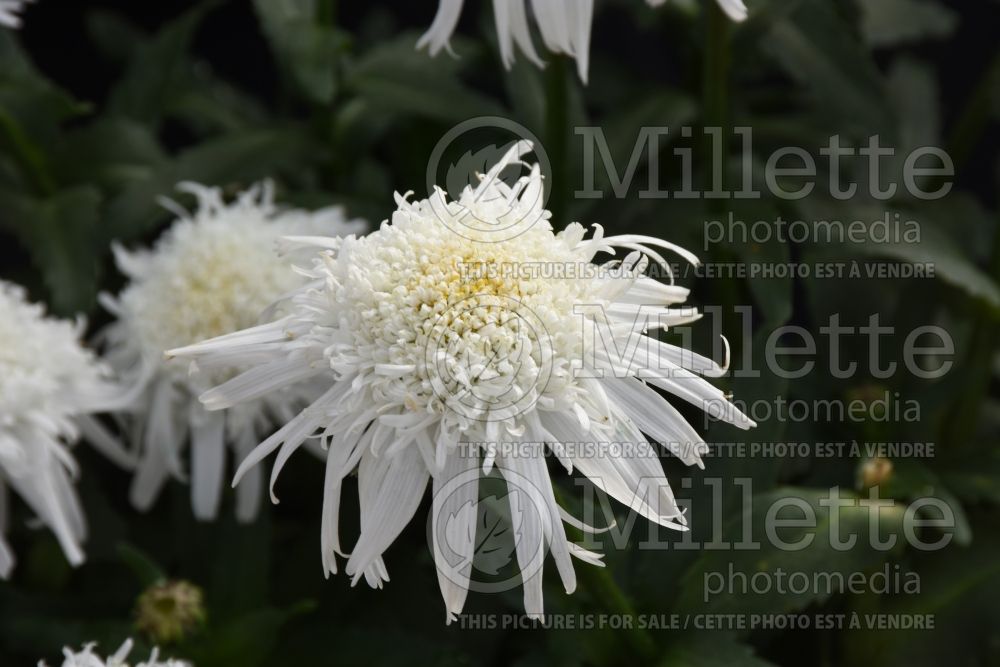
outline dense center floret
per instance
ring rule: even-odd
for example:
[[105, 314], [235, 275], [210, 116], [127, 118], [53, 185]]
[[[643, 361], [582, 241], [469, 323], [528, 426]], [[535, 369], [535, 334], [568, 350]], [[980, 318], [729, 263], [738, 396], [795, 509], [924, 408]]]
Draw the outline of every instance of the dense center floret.
[[[231, 332], [256, 324], [262, 312], [282, 294], [300, 285], [303, 279], [290, 270], [288, 262], [275, 254], [275, 242], [286, 229], [277, 222], [241, 216], [224, 216], [204, 222], [182, 221], [169, 231], [153, 253], [137, 255], [131, 263], [135, 269], [132, 285], [122, 294], [121, 300], [145, 354], [158, 359], [165, 350]], [[175, 365], [176, 372], [187, 373], [183, 365]]]
[[456, 233], [421, 201], [396, 213], [391, 224], [362, 239], [345, 243], [339, 261], [330, 266], [336, 277], [332, 295], [340, 313], [341, 330], [350, 333], [351, 345], [339, 360], [336, 345], [331, 350], [331, 364], [336, 368], [341, 360], [355, 365], [358, 352], [368, 357], [375, 376], [370, 382], [379, 394], [394, 398], [411, 410], [436, 413], [459, 412], [468, 418], [496, 419], [500, 410], [512, 416], [543, 395], [560, 393], [570, 379], [570, 363], [578, 357], [581, 322], [572, 305], [595, 300], [591, 294], [593, 281], [585, 278], [552, 278], [546, 267], [556, 264], [570, 265], [579, 261], [566, 239], [553, 234], [546, 219], [514, 238], [493, 243], [486, 232], [479, 241]]

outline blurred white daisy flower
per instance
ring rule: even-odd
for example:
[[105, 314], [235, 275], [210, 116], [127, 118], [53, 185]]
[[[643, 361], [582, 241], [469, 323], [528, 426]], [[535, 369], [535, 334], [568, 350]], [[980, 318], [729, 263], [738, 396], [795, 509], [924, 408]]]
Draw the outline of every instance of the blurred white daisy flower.
[[[652, 388], [658, 387], [745, 429], [754, 424], [701, 375], [719, 376], [725, 371], [709, 359], [643, 334], [699, 318], [692, 310], [669, 307], [684, 301], [688, 290], [645, 277], [648, 258], [667, 266], [655, 248], [667, 248], [696, 263], [688, 252], [653, 237], [627, 235], [604, 238], [598, 226], [590, 240], [579, 223], [554, 234], [541, 200], [542, 182], [538, 166], [520, 162], [531, 144], [519, 141], [474, 189], [468, 186], [454, 202], [439, 188], [429, 199], [415, 202], [397, 194], [393, 218], [366, 237], [310, 241], [321, 253], [307, 273], [315, 280], [291, 297], [288, 314], [279, 320], [171, 352], [201, 362], [242, 358], [255, 367], [202, 396], [209, 409], [225, 408], [309, 380], [323, 379], [327, 391], [260, 445], [239, 466], [237, 481], [277, 450], [271, 486], [292, 453], [316, 433], [328, 450], [321, 536], [324, 570], [337, 572], [338, 516], [342, 480], [356, 468], [359, 480], [361, 534], [345, 565], [347, 574], [377, 587], [388, 578], [382, 555], [415, 514], [430, 480], [434, 491], [432, 527], [440, 583], [449, 619], [460, 613], [467, 595], [476, 528], [477, 479], [495, 468], [521, 492], [509, 494], [517, 534], [516, 557], [524, 580], [526, 612], [543, 614], [541, 561], [547, 548], [552, 553], [567, 593], [576, 587], [571, 555], [599, 565], [599, 556], [567, 541], [560, 519], [581, 526], [557, 505], [542, 447], [570, 471], [575, 468], [616, 499], [663, 526], [682, 530], [685, 519], [675, 502], [657, 456], [643, 432], [665, 444], [687, 464], [698, 464], [705, 445], [674, 407]], [[624, 260], [598, 268], [591, 261], [596, 253], [613, 253], [616, 247], [632, 251]], [[546, 274], [550, 267], [570, 267], [572, 277], [504, 273], [520, 267]], [[512, 165], [531, 170], [511, 188], [498, 177]], [[439, 537], [464, 556], [457, 564], [438, 557]], [[611, 341], [587, 341], [587, 332], [599, 326]], [[516, 505], [526, 500], [543, 509], [531, 518]], [[614, 443], [631, 443], [621, 454], [608, 446]], [[608, 346], [628, 351], [620, 360]]]
[[24, 10], [24, 6], [34, 0], [0, 0], [0, 25], [15, 29], [20, 28], [22, 23], [22, 18], [18, 15]]
[[[196, 399], [203, 391], [233, 376], [233, 368], [193, 369], [180, 362], [170, 363], [164, 356], [165, 350], [255, 325], [265, 310], [284, 294], [301, 286], [306, 279], [290, 270], [290, 258], [275, 253], [279, 239], [287, 234], [335, 236], [364, 229], [362, 221], [349, 221], [339, 206], [311, 212], [280, 208], [273, 202], [273, 186], [268, 182], [254, 186], [227, 204], [220, 190], [186, 182], [177, 187], [196, 196], [199, 206], [192, 214], [167, 199], [161, 202], [179, 218], [150, 251], [129, 252], [115, 245], [116, 264], [131, 281], [117, 299], [102, 294], [102, 302], [118, 319], [101, 333], [108, 350], [107, 358], [132, 393], [126, 414], [139, 461], [131, 492], [132, 503], [142, 511], [152, 505], [169, 476], [186, 480], [182, 455], [189, 442], [191, 447], [191, 487], [193, 512], [201, 520], [216, 517], [226, 472], [227, 444], [241, 460], [274, 425], [289, 420], [311, 395], [303, 385], [270, 394], [226, 413], [208, 413]], [[237, 519], [252, 521], [259, 507], [261, 480], [251, 478], [237, 493]]]
[[[590, 41], [594, 4], [594, 0], [532, 0], [531, 7], [539, 32], [546, 47], [552, 53], [565, 54], [576, 59], [579, 77], [585, 84], [588, 78]], [[530, 33], [526, 0], [492, 0], [501, 58], [505, 67], [509, 69], [513, 65], [515, 44], [529, 61], [540, 67], [544, 67], [544, 62], [536, 50]], [[417, 49], [427, 47], [430, 54], [435, 57], [443, 48], [451, 53], [449, 41], [457, 25], [464, 0], [441, 0], [430, 29], [418, 40]], [[742, 22], [747, 16], [747, 10], [742, 0], [718, 0], [720, 6], [731, 19]], [[664, 4], [665, 0], [647, 0], [648, 4], [655, 7]]]
[[[64, 660], [61, 667], [130, 667], [126, 660], [133, 646], [132, 640], [128, 639], [123, 644], [113, 655], [108, 656], [106, 660], [94, 651], [96, 643], [86, 644], [81, 651], [77, 652], [67, 647], [63, 649]], [[153, 648], [149, 659], [135, 664], [135, 667], [193, 667], [187, 662], [173, 659], [159, 660], [159, 648]], [[39, 661], [39, 667], [46, 667], [45, 661]]]
[[107, 369], [79, 341], [85, 324], [47, 317], [42, 306], [29, 303], [22, 287], [0, 281], [0, 577], [7, 578], [16, 560], [3, 537], [6, 520], [7, 488], [12, 488], [54, 533], [70, 563], [77, 566], [85, 559], [80, 545], [86, 534], [86, 523], [72, 482], [79, 470], [67, 446], [84, 433], [102, 451], [120, 464], [131, 465], [129, 457], [90, 414], [115, 407], [114, 396], [118, 390], [108, 379]]

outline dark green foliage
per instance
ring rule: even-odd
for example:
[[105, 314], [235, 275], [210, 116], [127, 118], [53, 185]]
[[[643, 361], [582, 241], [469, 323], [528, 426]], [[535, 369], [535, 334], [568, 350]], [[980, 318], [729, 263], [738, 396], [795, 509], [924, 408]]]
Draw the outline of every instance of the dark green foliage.
[[[125, 475], [80, 446], [81, 492], [92, 528], [84, 567], [71, 571], [49, 533], [27, 528], [28, 512], [15, 501], [8, 535], [20, 558], [13, 579], [0, 584], [0, 665], [54, 663], [62, 646], [96, 639], [108, 650], [133, 633], [133, 605], [146, 585], [163, 576], [189, 580], [205, 589], [207, 625], [168, 651], [205, 667], [342, 664], [495, 665], [657, 664], [669, 667], [796, 665], [987, 665], [999, 662], [1000, 428], [995, 376], [1000, 306], [997, 179], [1000, 61], [965, 57], [977, 20], [989, 25], [978, 37], [996, 52], [996, 8], [947, 7], [937, 0], [750, 0], [751, 19], [729, 31], [730, 66], [722, 95], [702, 89], [710, 0], [652, 10], [641, 0], [597, 1], [590, 83], [582, 87], [572, 64], [548, 53], [545, 73], [520, 58], [509, 73], [500, 66], [489, 3], [451, 41], [459, 59], [414, 51], [422, 26], [396, 20], [388, 3], [369, 2], [347, 21], [328, 0], [256, 0], [252, 3], [195, 2], [151, 32], [105, 8], [87, 12], [86, 34], [117, 74], [106, 96], [81, 101], [41, 71], [15, 32], [0, 29], [0, 275], [25, 285], [55, 313], [105, 321], [95, 297], [122, 284], [110, 265], [110, 242], [148, 243], [171, 219], [156, 199], [174, 196], [177, 181], [191, 180], [235, 189], [271, 176], [282, 201], [309, 206], [337, 203], [377, 224], [394, 210], [393, 190], [425, 196], [425, 166], [437, 139], [458, 122], [477, 116], [510, 117], [541, 137], [560, 176], [548, 180], [557, 229], [574, 220], [603, 224], [608, 233], [653, 234], [691, 248], [707, 263], [934, 263], [934, 279], [679, 277], [697, 305], [721, 308], [721, 329], [733, 344], [735, 369], [751, 354], [760, 376], [721, 380], [741, 403], [840, 399], [871, 391], [919, 403], [920, 420], [762, 420], [756, 431], [742, 432], [682, 410], [712, 442], [934, 442], [934, 458], [896, 461], [880, 493], [901, 503], [881, 518], [881, 531], [901, 537], [893, 550], [833, 549], [819, 499], [836, 485], [846, 498], [868, 497], [858, 483], [860, 456], [710, 457], [700, 472], [665, 454], [662, 460], [678, 496], [689, 501], [695, 542], [762, 532], [770, 502], [796, 496], [819, 513], [811, 546], [795, 553], [778, 550], [642, 549], [645, 538], [681, 539], [640, 521], [620, 549], [604, 535], [608, 580], [578, 564], [579, 590], [567, 597], [551, 571], [546, 578], [546, 611], [578, 617], [622, 613], [647, 618], [707, 614], [935, 614], [935, 630], [631, 629], [466, 629], [446, 625], [421, 511], [386, 556], [392, 580], [382, 592], [322, 574], [318, 547], [322, 473], [308, 456], [294, 458], [283, 474], [283, 501], [250, 526], [237, 525], [227, 505], [214, 526], [191, 518], [186, 488], [175, 482], [149, 515], [139, 515], [128, 506]], [[582, 142], [574, 127], [600, 126], [621, 178], [643, 126], [670, 126], [659, 145], [659, 187], [680, 188], [676, 149], [691, 149], [698, 182], [709, 164], [699, 128], [717, 120], [754, 129], [754, 163], [759, 169], [777, 146], [801, 145], [815, 157], [833, 133], [857, 146], [876, 133], [901, 153], [929, 144], [946, 147], [958, 165], [953, 192], [939, 201], [923, 201], [901, 192], [884, 201], [865, 196], [839, 202], [822, 187], [805, 199], [691, 200], [639, 196], [651, 176], [648, 150], [638, 151], [632, 186], [619, 198], [599, 163], [594, 185], [604, 197], [582, 199]], [[903, 333], [883, 342], [883, 354], [898, 360], [905, 333], [924, 324], [944, 325], [955, 341], [954, 367], [940, 379], [868, 376], [868, 341], [845, 340], [840, 353], [863, 369], [848, 380], [833, 376], [822, 338], [814, 371], [792, 380], [764, 366], [770, 334], [788, 323], [815, 333], [835, 314], [854, 327], [876, 314]], [[726, 242], [704, 247], [705, 221], [876, 220], [896, 214], [920, 222], [922, 243]], [[781, 568], [807, 573], [915, 572], [921, 579], [920, 594], [733, 594], [703, 600], [705, 575], [730, 569], [749, 575]], [[254, 87], [230, 81], [215, 68], [207, 43], [228, 38], [225, 26], [210, 21], [222, 8], [257, 23], [269, 68]], [[905, 544], [900, 521], [907, 502], [939, 497], [955, 510], [953, 541], [943, 550], [923, 552]], [[520, 614], [520, 589], [500, 595], [470, 594], [467, 614]], [[862, 503], [840, 516], [843, 534], [867, 536], [873, 518]], [[484, 551], [503, 550], [503, 513], [483, 513]], [[722, 167], [732, 188], [742, 179], [737, 139], [730, 137]], [[565, 502], [580, 515], [580, 489], [553, 466]], [[342, 534], [356, 529], [355, 485], [347, 481]], [[853, 162], [843, 170], [843, 183], [867, 183], [867, 171]], [[705, 353], [715, 331], [698, 324], [693, 347]], [[752, 479], [754, 506], [746, 508], [735, 480]], [[748, 340], [734, 307], [752, 305]], [[611, 504], [620, 526], [629, 520], [623, 507]], [[705, 479], [721, 479], [718, 498]], [[782, 533], [789, 543], [811, 531]], [[820, 161], [819, 184], [830, 176]]]

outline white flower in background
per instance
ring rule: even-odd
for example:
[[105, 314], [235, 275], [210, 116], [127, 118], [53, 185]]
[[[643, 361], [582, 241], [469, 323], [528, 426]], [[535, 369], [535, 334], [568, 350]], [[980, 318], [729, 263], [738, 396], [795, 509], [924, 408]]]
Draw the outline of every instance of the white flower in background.
[[22, 23], [19, 13], [24, 10], [24, 6], [34, 0], [0, 0], [0, 25], [15, 29], [20, 28]]
[[[310, 396], [308, 388], [300, 385], [284, 392], [276, 392], [224, 414], [207, 412], [196, 399], [202, 392], [234, 375], [231, 368], [201, 369], [199, 373], [180, 362], [170, 363], [164, 355], [165, 350], [255, 325], [265, 310], [286, 293], [301, 286], [306, 279], [290, 270], [290, 260], [275, 253], [278, 239], [289, 234], [335, 236], [363, 229], [363, 222], [347, 220], [341, 207], [333, 207], [311, 212], [276, 207], [271, 183], [256, 185], [227, 204], [218, 189], [187, 183], [178, 187], [197, 196], [198, 209], [190, 214], [168, 200], [163, 202], [179, 218], [150, 251], [130, 252], [115, 246], [116, 264], [131, 281], [116, 300], [102, 294], [102, 302], [118, 319], [102, 333], [109, 362], [122, 376], [132, 395], [127, 413], [139, 461], [131, 492], [132, 504], [143, 510], [152, 505], [169, 476], [186, 479], [182, 455], [190, 440], [193, 511], [200, 520], [215, 518], [226, 473], [227, 444], [241, 460], [275, 425], [289, 420]], [[237, 492], [237, 518], [249, 522], [257, 513], [261, 491], [259, 478]]]
[[[546, 47], [552, 53], [565, 54], [576, 59], [579, 77], [585, 84], [588, 79], [590, 38], [595, 0], [532, 0], [531, 7], [539, 32]], [[492, 0], [501, 58], [505, 67], [509, 69], [514, 63], [515, 44], [527, 59], [539, 67], [546, 65], [535, 49], [530, 30], [525, 0]], [[443, 49], [451, 51], [449, 41], [457, 25], [464, 0], [441, 0], [432, 24], [425, 34], [418, 40], [417, 48], [427, 47], [431, 55], [435, 56]], [[747, 10], [742, 0], [718, 0], [720, 6], [733, 21], [741, 21], [747, 18]], [[647, 0], [648, 4], [655, 7], [664, 4], [665, 0]]]
[[[748, 16], [748, 10], [743, 0], [717, 0], [718, 5], [731, 20], [738, 22], [744, 21]], [[658, 7], [665, 4], [668, 0], [647, 0], [648, 4], [653, 7]]]
[[[433, 536], [442, 529], [466, 556], [456, 568], [436, 558], [449, 619], [461, 611], [467, 594], [476, 527], [477, 483], [462, 485], [450, 496], [446, 490], [454, 480], [498, 468], [509, 484], [529, 480], [528, 501], [545, 506], [543, 520], [519, 523], [516, 556], [524, 577], [526, 611], [534, 616], [543, 613], [540, 563], [548, 547], [568, 593], [576, 587], [570, 555], [600, 565], [599, 556], [567, 541], [560, 519], [581, 525], [557, 506], [541, 443], [570, 471], [575, 468], [616, 499], [663, 526], [682, 530], [685, 520], [675, 502], [657, 455], [642, 433], [663, 442], [687, 464], [699, 464], [704, 443], [673, 406], [652, 388], [656, 386], [745, 429], [753, 425], [721, 392], [699, 376], [725, 372], [711, 360], [636, 332], [636, 316], [646, 303], [652, 330], [696, 320], [693, 311], [668, 307], [683, 302], [688, 290], [642, 276], [648, 257], [667, 266], [654, 248], [668, 248], [695, 262], [688, 252], [652, 237], [629, 235], [603, 238], [599, 226], [589, 240], [578, 223], [554, 234], [541, 201], [542, 181], [537, 165], [512, 189], [497, 176], [530, 150], [530, 142], [518, 142], [474, 190], [467, 187], [456, 202], [439, 189], [427, 200], [413, 202], [398, 194], [392, 219], [364, 238], [313, 240], [320, 253], [307, 272], [315, 281], [292, 296], [286, 317], [170, 353], [202, 363], [242, 358], [255, 367], [203, 395], [206, 406], [217, 410], [309, 380], [323, 380], [327, 391], [260, 445], [240, 465], [236, 481], [276, 450], [271, 486], [292, 452], [317, 433], [328, 450], [321, 536], [324, 570], [337, 572], [338, 516], [342, 480], [358, 470], [362, 533], [346, 561], [346, 574], [378, 587], [388, 578], [382, 555], [414, 515], [430, 479], [434, 490]], [[512, 277], [487, 271], [504, 267], [588, 266], [596, 253], [613, 253], [616, 246], [633, 251], [623, 260], [581, 278]], [[603, 306], [617, 348], [631, 350], [625, 362], [616, 361], [600, 343], [588, 351], [584, 333], [596, 324], [592, 304]], [[617, 456], [607, 444], [624, 442], [633, 445]], [[526, 517], [511, 492], [511, 515]], [[525, 446], [518, 455], [505, 448], [510, 442]], [[519, 225], [519, 235], [509, 238], [511, 225]], [[507, 240], [494, 242], [499, 228]]]
[[110, 409], [115, 406], [113, 397], [117, 390], [107, 379], [107, 370], [79, 343], [84, 324], [47, 317], [42, 306], [29, 303], [22, 287], [0, 281], [0, 577], [7, 578], [16, 560], [4, 539], [8, 488], [13, 489], [54, 533], [70, 563], [77, 566], [85, 559], [80, 546], [86, 535], [86, 524], [72, 481], [79, 471], [68, 446], [83, 433], [103, 452], [121, 465], [131, 465], [131, 460], [89, 413]]
[[[96, 643], [90, 643], [84, 646], [81, 652], [76, 652], [67, 647], [63, 649], [64, 659], [61, 667], [130, 667], [126, 660], [133, 646], [132, 640], [128, 638], [116, 652], [105, 660], [95, 653]], [[149, 660], [142, 662], [136, 663], [134, 667], [193, 667], [187, 662], [173, 659], [159, 660], [159, 649], [153, 648]], [[39, 661], [39, 667], [46, 667], [45, 661]]]
[[[545, 45], [552, 53], [561, 53], [576, 58], [580, 78], [586, 83], [589, 60], [589, 47], [593, 8], [593, 0], [545, 0], [532, 3], [535, 19]], [[545, 64], [535, 49], [530, 32], [525, 0], [494, 0], [493, 5], [501, 56], [504, 66], [509, 69], [514, 63], [514, 44], [532, 63], [543, 68]], [[417, 49], [427, 47], [431, 55], [435, 57], [443, 48], [451, 52], [449, 41], [457, 25], [464, 0], [442, 0], [431, 26], [417, 43]]]

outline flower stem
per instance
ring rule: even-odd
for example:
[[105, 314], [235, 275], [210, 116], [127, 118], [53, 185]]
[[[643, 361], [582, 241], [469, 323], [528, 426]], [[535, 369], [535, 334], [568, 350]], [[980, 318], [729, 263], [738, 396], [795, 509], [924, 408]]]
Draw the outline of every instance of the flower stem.
[[336, 0], [320, 0], [317, 5], [316, 16], [317, 22], [321, 25], [330, 27], [334, 26], [336, 22], [337, 4]]
[[[715, 1], [704, 3], [706, 36], [702, 78], [703, 166], [703, 194], [725, 189], [726, 162], [729, 154], [729, 99], [728, 95], [730, 64], [730, 21]], [[713, 293], [722, 314], [730, 314], [741, 300], [739, 282], [731, 280], [718, 281]], [[706, 197], [706, 213], [721, 221], [725, 219], [725, 200], [716, 196]], [[734, 328], [736, 320], [726, 317], [726, 321], [732, 323], [722, 330], [730, 340], [741, 340], [742, 333]], [[729, 257], [732, 251], [724, 247], [717, 246], [714, 251], [718, 261], [735, 261], [736, 257]]]
[[[704, 186], [706, 191], [713, 190], [715, 169], [725, 170], [724, 160], [727, 154], [728, 134], [727, 130], [728, 116], [728, 84], [730, 61], [729, 34], [729, 20], [715, 2], [706, 3], [707, 34], [703, 67], [703, 117], [705, 130], [716, 127], [717, 139], [705, 131], [705, 177]], [[722, 164], [716, 165], [716, 157], [722, 160]]]
[[[637, 613], [631, 602], [618, 585], [607, 568], [586, 564], [577, 570], [579, 576], [589, 594], [605, 608], [635, 621]], [[655, 658], [657, 652], [656, 645], [646, 630], [640, 629], [634, 621], [628, 630], [624, 631], [625, 640], [630, 648], [643, 664], [650, 662]], [[561, 489], [557, 484], [553, 484], [553, 491], [557, 504], [564, 507], [567, 505]]]
[[548, 64], [545, 73], [546, 108], [545, 113], [545, 151], [548, 156], [552, 173], [545, 175], [548, 180], [549, 194], [546, 207], [553, 213], [554, 220], [559, 220], [565, 215], [567, 162], [568, 143], [567, 138], [569, 129], [568, 106], [569, 83], [567, 75], [567, 60], [565, 56], [557, 55]]
[[992, 110], [991, 106], [993, 91], [1000, 81], [1000, 53], [997, 53], [986, 69], [982, 77], [964, 107], [950, 135], [948, 143], [949, 153], [957, 170], [966, 163], [978, 144], [978, 140], [989, 123]]
[[[980, 362], [985, 359], [991, 359], [996, 348], [1000, 330], [995, 309], [983, 300], [974, 304], [974, 331], [968, 350], [970, 375], [964, 391], [945, 419], [942, 431], [942, 443], [953, 448], [962, 448], [971, 444], [983, 400], [988, 392], [992, 372], [990, 364]], [[995, 85], [1000, 79], [1000, 51], [986, 69], [980, 81], [968, 99], [949, 139], [949, 152], [957, 171], [971, 156], [983, 132], [989, 124], [991, 96]], [[1000, 282], [1000, 222], [994, 232], [993, 246], [987, 272], [996, 281]]]
[[638, 627], [636, 621], [637, 613], [633, 605], [620, 588], [606, 567], [600, 567], [585, 565], [578, 570], [589, 593], [599, 600], [601, 604], [615, 613], [628, 618], [632, 621], [628, 629], [624, 631], [623, 638], [643, 665], [653, 660], [657, 652], [656, 646], [648, 632]]
[[[985, 301], [975, 302], [974, 329], [966, 357], [970, 370], [964, 391], [954, 404], [944, 423], [942, 442], [947, 447], [954, 449], [968, 447], [973, 439], [983, 400], [988, 392], [992, 374], [992, 365], [982, 361], [992, 359], [1000, 333], [1000, 324], [993, 306]], [[1000, 282], [1000, 221], [994, 229], [993, 247], [987, 273], [996, 281]]]

